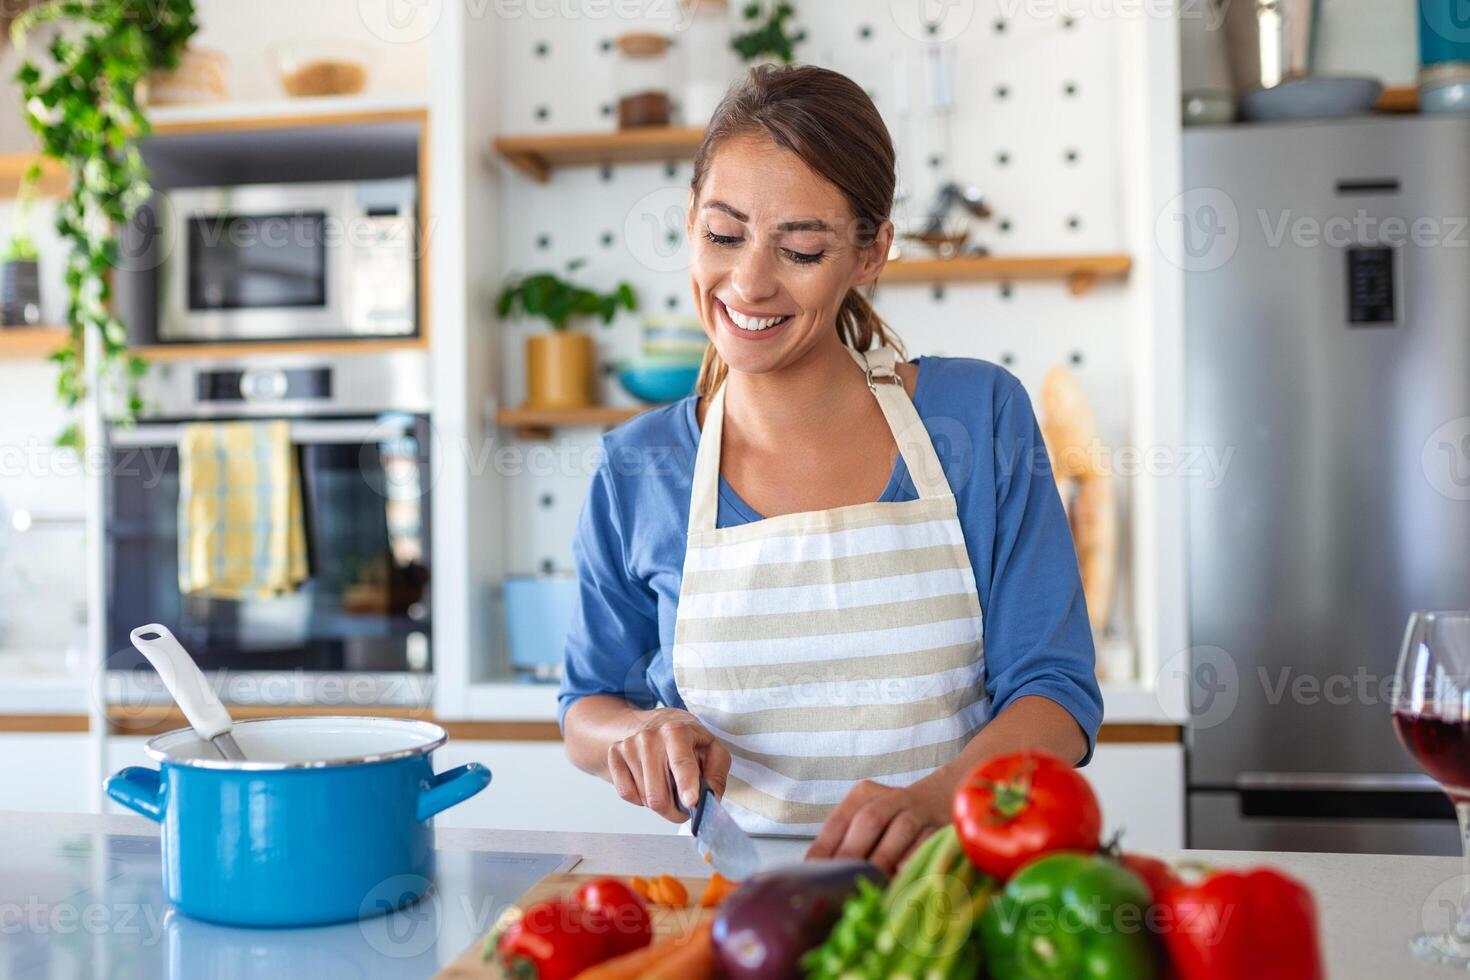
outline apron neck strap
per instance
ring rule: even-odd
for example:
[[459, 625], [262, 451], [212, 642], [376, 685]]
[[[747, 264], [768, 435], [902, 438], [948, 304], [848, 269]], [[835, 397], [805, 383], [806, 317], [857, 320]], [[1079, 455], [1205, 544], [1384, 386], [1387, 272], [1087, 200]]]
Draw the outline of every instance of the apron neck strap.
[[[847, 351], [865, 372], [867, 384], [877, 400], [920, 498], [947, 497], [951, 491], [927, 430], [896, 372], [897, 354], [893, 348], [883, 347], [861, 353], [849, 347]], [[722, 383], [710, 399], [698, 442], [691, 491], [691, 503], [688, 529], [690, 533], [715, 529], [717, 525], [720, 453], [722, 438], [725, 400], [728, 384]]]

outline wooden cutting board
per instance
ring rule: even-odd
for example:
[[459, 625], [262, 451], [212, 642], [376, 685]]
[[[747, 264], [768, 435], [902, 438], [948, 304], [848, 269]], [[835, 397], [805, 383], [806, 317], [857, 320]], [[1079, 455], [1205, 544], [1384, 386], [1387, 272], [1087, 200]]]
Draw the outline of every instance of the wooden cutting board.
[[[655, 940], [684, 933], [715, 914], [715, 909], [700, 909], [697, 905], [708, 884], [709, 878], [682, 878], [678, 878], [688, 894], [690, 907], [679, 909], [649, 904]], [[481, 959], [485, 940], [483, 936], [435, 975], [435, 980], [504, 980], [505, 975], [493, 958], [488, 962]], [[547, 876], [515, 902], [515, 908], [524, 909], [538, 902], [569, 896], [585, 883], [609, 876], [578, 874], [560, 874]]]

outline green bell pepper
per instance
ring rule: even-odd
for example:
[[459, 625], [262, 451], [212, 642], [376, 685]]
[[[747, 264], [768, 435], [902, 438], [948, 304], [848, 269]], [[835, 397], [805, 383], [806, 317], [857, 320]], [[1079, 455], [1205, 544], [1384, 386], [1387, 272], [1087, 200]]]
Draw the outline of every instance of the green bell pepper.
[[990, 979], [995, 980], [1150, 980], [1158, 974], [1158, 952], [1144, 916], [1151, 902], [1147, 888], [1138, 876], [1117, 862], [1095, 854], [1060, 852], [1041, 857], [1018, 871], [981, 914], [980, 927]]

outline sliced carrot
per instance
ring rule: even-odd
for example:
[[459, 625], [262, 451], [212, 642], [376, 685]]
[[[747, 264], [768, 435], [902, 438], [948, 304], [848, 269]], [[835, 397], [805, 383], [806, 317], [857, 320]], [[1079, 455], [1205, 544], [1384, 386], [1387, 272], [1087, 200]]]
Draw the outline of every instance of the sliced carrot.
[[671, 907], [680, 908], [686, 907], [688, 902], [688, 895], [687, 890], [679, 880], [669, 875], [661, 875], [658, 880], [662, 886], [664, 898], [663, 903]]
[[714, 871], [699, 903], [700, 908], [711, 908], [716, 907], [732, 892], [738, 887], [738, 883], [730, 881]]
[[629, 885], [631, 889], [646, 901], [652, 901], [650, 884], [645, 878], [634, 876], [629, 881]]
[[643, 948], [606, 961], [578, 974], [576, 980], [712, 980], [715, 973], [715, 959], [710, 923], [706, 922], [687, 933], [668, 938]]

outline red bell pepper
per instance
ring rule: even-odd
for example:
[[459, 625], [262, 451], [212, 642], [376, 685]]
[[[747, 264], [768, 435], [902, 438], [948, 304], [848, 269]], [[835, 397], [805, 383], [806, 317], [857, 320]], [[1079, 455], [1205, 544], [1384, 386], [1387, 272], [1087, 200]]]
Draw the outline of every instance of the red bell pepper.
[[508, 921], [492, 935], [485, 951], [487, 959], [493, 948], [507, 976], [519, 980], [570, 980], [579, 973], [609, 958], [614, 953], [613, 938], [607, 919], [602, 912], [565, 899], [553, 899], [531, 905], [523, 914]]
[[1158, 898], [1165, 911], [1162, 927], [1166, 949], [1179, 980], [1323, 980], [1325, 973], [1318, 936], [1317, 914], [1311, 892], [1298, 881], [1276, 871], [1262, 868], [1242, 872], [1220, 871], [1194, 882], [1184, 882], [1168, 888]]

